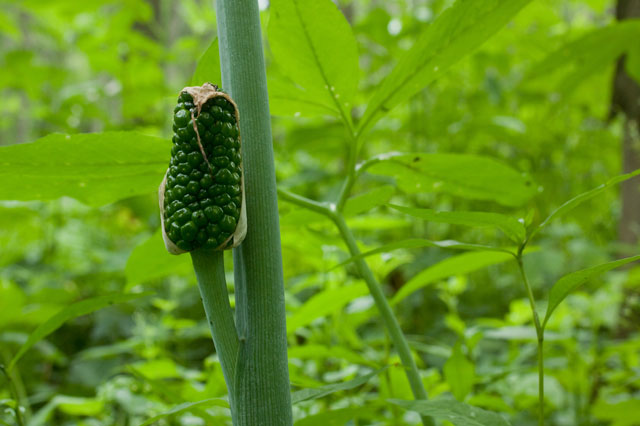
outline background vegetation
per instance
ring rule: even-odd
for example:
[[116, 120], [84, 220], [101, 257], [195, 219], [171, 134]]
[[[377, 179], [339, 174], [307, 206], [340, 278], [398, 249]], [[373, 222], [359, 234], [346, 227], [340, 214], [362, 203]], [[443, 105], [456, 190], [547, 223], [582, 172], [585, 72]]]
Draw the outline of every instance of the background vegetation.
[[[36, 144], [0, 148], [0, 200], [0, 233], [0, 364], [7, 366], [35, 329], [57, 313], [84, 299], [103, 297], [90, 308], [122, 302], [70, 320], [30, 348], [0, 381], [0, 423], [12, 425], [18, 395], [28, 425], [139, 425], [162, 413], [157, 425], [229, 424], [222, 370], [215, 354], [188, 256], [169, 256], [161, 240], [155, 192], [168, 163], [172, 111], [178, 91], [185, 85], [217, 80], [216, 16], [211, 2], [190, 0], [56, 1], [0, 1], [0, 145], [18, 145], [52, 134], [108, 133], [89, 146], [82, 137], [49, 136]], [[479, 196], [463, 189], [493, 166], [441, 172], [446, 178], [414, 182], [415, 176], [382, 167], [360, 176], [344, 211], [363, 251], [409, 239], [450, 240], [512, 248], [515, 244], [496, 227], [469, 227], [426, 221], [394, 208], [389, 204], [438, 210], [500, 212], [536, 225], [567, 200], [632, 169], [634, 130], [624, 94], [634, 93], [633, 79], [640, 79], [640, 26], [615, 24], [616, 4], [610, 0], [535, 0], [477, 50], [441, 73], [435, 66], [433, 83], [409, 96], [360, 136], [360, 161], [388, 152], [456, 153], [490, 157], [519, 172], [515, 178], [531, 183], [531, 192]], [[515, 426], [537, 424], [536, 330], [517, 264], [508, 254], [489, 251], [454, 251], [441, 247], [405, 246], [366, 257], [384, 289], [409, 340], [429, 397], [448, 396], [501, 414]], [[418, 424], [418, 415], [388, 401], [414, 399], [405, 374], [362, 278], [335, 226], [327, 218], [281, 199], [280, 204], [290, 376], [294, 390], [343, 383], [342, 389], [321, 395], [293, 394], [295, 424]], [[349, 103], [338, 111], [328, 106], [325, 92], [309, 90], [302, 75], [314, 76], [288, 55], [292, 22], [285, 13], [287, 1], [261, 2], [278, 187], [319, 201], [335, 199], [348, 172], [352, 145], [342, 122], [362, 123], [369, 100], [401, 58], [452, 2], [446, 0], [338, 1], [350, 37], [326, 24], [328, 68], [335, 70], [358, 55], [357, 66], [337, 73]], [[560, 304], [547, 325], [545, 353], [546, 425], [635, 425], [640, 420], [640, 268], [629, 266], [594, 278]], [[553, 283], [567, 273], [638, 254], [639, 212], [625, 207], [640, 198], [633, 179], [623, 193], [616, 184], [550, 223], [532, 240], [523, 262], [542, 316]], [[126, 137], [111, 132], [133, 130], [142, 134], [117, 168], [101, 168], [105, 159], [117, 158]], [[621, 69], [630, 79], [619, 89]], [[318, 24], [334, 22], [320, 13]], [[450, 187], [449, 175], [463, 180]], [[232, 293], [233, 273], [226, 276]], [[627, 63], [616, 63], [626, 53]]]

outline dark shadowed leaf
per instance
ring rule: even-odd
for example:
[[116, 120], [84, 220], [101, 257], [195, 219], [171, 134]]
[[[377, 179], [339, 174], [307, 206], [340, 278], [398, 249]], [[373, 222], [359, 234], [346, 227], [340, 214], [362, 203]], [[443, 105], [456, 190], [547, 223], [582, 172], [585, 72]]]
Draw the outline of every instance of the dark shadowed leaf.
[[388, 366], [348, 381], [325, 386], [313, 389], [304, 389], [297, 391], [292, 394], [292, 403], [295, 404], [304, 401], [321, 398], [325, 396], [339, 391], [352, 389], [364, 384], [388, 368]]
[[149, 292], [144, 293], [126, 294], [116, 294], [101, 296], [77, 302], [66, 307], [36, 328], [31, 334], [26, 342], [20, 348], [9, 364], [8, 368], [12, 369], [15, 364], [24, 354], [29, 349], [35, 344], [56, 330], [67, 321], [93, 312], [108, 306], [133, 300], [153, 294]]
[[183, 413], [195, 408], [199, 408], [213, 405], [223, 407], [229, 407], [228, 402], [222, 399], [218, 398], [212, 398], [199, 401], [180, 404], [167, 411], [152, 417], [139, 425], [140, 426], [147, 426], [159, 421], [163, 419], [167, 419], [177, 414]]
[[555, 210], [539, 225], [532, 231], [529, 237], [529, 240], [555, 218], [564, 214], [576, 207], [580, 204], [596, 196], [600, 193], [612, 186], [632, 178], [640, 174], [640, 169], [636, 170], [636, 171], [615, 177], [603, 184], [593, 189], [578, 195], [563, 204]]

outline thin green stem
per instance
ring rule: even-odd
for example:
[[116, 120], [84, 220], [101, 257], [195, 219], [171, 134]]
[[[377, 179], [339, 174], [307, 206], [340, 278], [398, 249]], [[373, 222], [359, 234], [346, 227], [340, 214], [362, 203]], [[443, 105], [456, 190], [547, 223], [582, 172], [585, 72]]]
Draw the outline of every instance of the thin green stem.
[[[354, 261], [359, 271], [366, 283], [379, 311], [396, 350], [403, 364], [413, 394], [416, 400], [427, 400], [427, 394], [422, 382], [418, 369], [406, 339], [394, 314], [384, 294], [380, 284], [377, 281], [367, 263], [361, 257]], [[331, 216], [336, 225], [352, 256], [358, 256], [360, 252], [353, 234], [340, 213], [335, 213]], [[433, 420], [429, 417], [423, 417], [422, 421], [425, 426], [430, 426], [434, 425]]]
[[239, 108], [246, 201], [247, 233], [245, 240], [234, 252], [235, 276], [241, 279], [236, 282], [238, 326], [242, 343], [236, 370], [236, 426], [271, 425], [292, 425], [292, 415], [287, 354], [286, 320], [279, 222], [271, 128], [259, 8], [257, 0], [217, 0], [216, 7], [223, 87], [232, 97]]
[[20, 395], [15, 387], [10, 371], [9, 373], [5, 368], [4, 365], [0, 365], [0, 369], [4, 374], [8, 382], [9, 386], [10, 392], [13, 396], [15, 400], [16, 406], [14, 412], [15, 412], [16, 420], [19, 426], [24, 426], [24, 422], [20, 411], [21, 403]]
[[278, 189], [278, 194], [282, 200], [295, 204], [312, 211], [325, 215], [330, 216], [332, 208], [330, 204], [318, 202], [302, 196], [282, 189]]
[[207, 319], [229, 392], [233, 412], [234, 383], [236, 360], [238, 352], [238, 336], [235, 325], [233, 313], [229, 301], [224, 268], [224, 256], [222, 251], [199, 249], [190, 253], [204, 307]]
[[524, 245], [520, 247], [520, 248], [516, 257], [517, 262], [529, 301], [532, 312], [537, 337], [538, 347], [538, 351], [537, 355], [538, 361], [537, 365], [538, 369], [538, 396], [539, 400], [538, 415], [538, 422], [539, 426], [544, 426], [544, 351], [544, 329], [540, 321], [537, 311], [534, 297], [531, 286], [525, 272], [522, 256]]

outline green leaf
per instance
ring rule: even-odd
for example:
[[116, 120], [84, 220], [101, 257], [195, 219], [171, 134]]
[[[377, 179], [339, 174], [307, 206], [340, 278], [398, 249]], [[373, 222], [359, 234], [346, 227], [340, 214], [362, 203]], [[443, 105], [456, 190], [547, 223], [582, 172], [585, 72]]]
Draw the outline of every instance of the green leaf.
[[570, 42], [550, 54], [541, 61], [532, 67], [524, 81], [528, 83], [538, 80], [547, 84], [551, 75], [556, 72], [561, 72], [562, 76], [556, 86], [556, 90], [566, 95], [572, 92], [589, 77], [611, 66], [624, 53], [637, 45], [637, 41], [640, 37], [640, 20], [627, 20], [620, 22], [616, 22], [604, 27], [593, 30], [574, 41]]
[[449, 385], [451, 392], [457, 400], [462, 401], [473, 389], [473, 385], [475, 378], [475, 371], [474, 364], [468, 360], [462, 352], [460, 344], [456, 344], [452, 352], [452, 356], [448, 359], [443, 368], [444, 375], [446, 380]]
[[344, 212], [345, 216], [351, 216], [359, 214], [386, 203], [393, 195], [395, 191], [394, 187], [390, 185], [384, 185], [367, 192], [351, 197], [345, 202]]
[[523, 223], [514, 218], [502, 214], [485, 212], [451, 211], [453, 212], [441, 211], [437, 211], [430, 209], [411, 208], [390, 204], [390, 207], [412, 216], [434, 222], [445, 223], [478, 227], [496, 227], [503, 231], [508, 237], [518, 244], [522, 243], [525, 238], [526, 230]]
[[378, 375], [389, 367], [384, 367], [370, 373], [345, 382], [325, 386], [313, 389], [304, 389], [294, 392], [291, 398], [293, 404], [313, 399], [317, 399], [339, 391], [352, 389], [368, 382], [372, 378]]
[[640, 255], [609, 262], [593, 267], [571, 273], [562, 277], [555, 283], [550, 292], [548, 306], [542, 326], [545, 327], [553, 312], [562, 301], [573, 291], [590, 279], [596, 276], [608, 271], [640, 259]]
[[425, 269], [419, 273], [402, 286], [392, 299], [390, 304], [395, 305], [412, 293], [433, 283], [451, 276], [465, 275], [472, 272], [479, 270], [491, 265], [502, 263], [513, 258], [512, 254], [500, 252], [483, 251], [477, 252], [464, 253], [456, 256], [450, 257]]
[[200, 86], [206, 82], [209, 82], [220, 86], [222, 81], [221, 76], [221, 71], [219, 54], [218, 39], [215, 38], [201, 57], [198, 62], [190, 83], [193, 86]]
[[323, 412], [303, 418], [295, 423], [295, 426], [343, 426], [350, 423], [348, 421], [357, 418], [372, 418], [376, 414], [372, 406], [364, 406], [362, 407], [351, 407], [335, 409], [329, 409]]
[[194, 408], [198, 408], [204, 406], [211, 406], [213, 405], [223, 407], [229, 407], [228, 403], [224, 400], [219, 398], [211, 398], [207, 399], [194, 402], [184, 403], [178, 405], [169, 410], [155, 416], [147, 420], [138, 426], [147, 426], [152, 424], [160, 420], [168, 418], [181, 413], [186, 412]]
[[363, 167], [368, 169], [370, 173], [392, 177], [401, 189], [409, 193], [442, 192], [469, 199], [490, 200], [506, 206], [518, 206], [523, 204], [533, 196], [536, 190], [532, 180], [523, 174], [500, 162], [491, 158], [465, 154], [391, 153], [375, 157], [367, 162]]
[[610, 187], [614, 185], [632, 178], [640, 174], [640, 168], [630, 173], [618, 176], [611, 179], [605, 183], [593, 189], [578, 195], [567, 201], [555, 210], [540, 224], [530, 233], [529, 240], [530, 240], [540, 231], [554, 219], [559, 216], [564, 214], [576, 207], [580, 204], [591, 199]]
[[135, 247], [128, 259], [125, 269], [125, 275], [127, 279], [127, 290], [134, 286], [151, 280], [160, 278], [174, 274], [186, 274], [192, 271], [192, 265], [189, 256], [177, 256], [169, 254], [166, 249], [162, 237], [162, 233], [159, 228], [151, 237]]
[[441, 16], [422, 33], [411, 49], [404, 54], [392, 71], [378, 87], [371, 99], [360, 123], [358, 132], [361, 133], [376, 122], [382, 114], [409, 98], [440, 76], [453, 64], [472, 52], [508, 23], [530, 0], [492, 0], [488, 1], [466, 0], [458, 0], [452, 7], [443, 12]]
[[[277, 66], [305, 93], [307, 98], [336, 112], [350, 125], [350, 112], [353, 97], [357, 88], [359, 74], [357, 46], [355, 38], [347, 21], [338, 8], [331, 0], [272, 0], [270, 8], [269, 43]], [[274, 96], [288, 96], [275, 91]]]
[[56, 330], [67, 321], [93, 312], [114, 304], [127, 302], [133, 300], [150, 295], [151, 291], [146, 293], [126, 294], [112, 294], [88, 299], [74, 303], [66, 307], [43, 323], [34, 330], [26, 341], [20, 348], [9, 364], [8, 369], [11, 370], [19, 359], [35, 344]]
[[334, 269], [343, 266], [356, 260], [378, 254], [385, 253], [400, 249], [405, 249], [431, 247], [436, 247], [446, 249], [480, 251], [492, 251], [506, 253], [516, 256], [510, 249], [476, 244], [463, 243], [453, 240], [449, 240], [435, 241], [423, 239], [408, 239], [388, 244], [352, 257], [330, 269]]
[[418, 412], [422, 415], [433, 417], [440, 420], [446, 420], [452, 423], [456, 426], [508, 426], [510, 425], [500, 414], [488, 411], [462, 403], [453, 399], [442, 399], [426, 401], [411, 401], [392, 399], [388, 401], [399, 406], [406, 410]]
[[99, 206], [137, 195], [155, 193], [167, 168], [170, 155], [170, 142], [164, 139], [133, 132], [107, 132], [98, 134], [78, 134], [74, 135], [52, 134], [31, 143], [0, 147], [0, 200], [50, 200], [65, 196], [75, 198], [91, 206]]
[[287, 334], [291, 334], [299, 328], [307, 325], [319, 318], [327, 315], [340, 309], [351, 301], [368, 293], [367, 285], [361, 284], [355, 284], [357, 285], [345, 286], [323, 291], [313, 296], [300, 307], [294, 314], [287, 318]]

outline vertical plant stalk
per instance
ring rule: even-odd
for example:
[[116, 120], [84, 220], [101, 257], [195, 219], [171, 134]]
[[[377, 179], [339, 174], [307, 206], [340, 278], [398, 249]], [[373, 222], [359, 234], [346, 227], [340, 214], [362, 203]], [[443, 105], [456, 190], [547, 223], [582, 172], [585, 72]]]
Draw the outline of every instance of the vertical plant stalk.
[[234, 382], [236, 361], [238, 350], [238, 338], [228, 294], [224, 269], [224, 258], [223, 251], [204, 249], [198, 249], [190, 253], [207, 319], [229, 392], [231, 404], [233, 409]]
[[239, 107], [245, 181], [247, 220], [247, 234], [243, 243], [235, 250], [234, 257], [237, 281], [236, 285], [237, 303], [242, 304], [236, 309], [242, 345], [236, 371], [236, 403], [237, 425], [292, 425], [292, 418], [288, 367], [284, 291], [276, 185], [264, 58], [258, 4], [256, 0], [217, 0], [216, 5], [223, 89], [231, 95]]
[[537, 344], [538, 348], [537, 353], [538, 383], [538, 422], [539, 426], [544, 426], [544, 341], [544, 329], [540, 321], [536, 308], [535, 301], [531, 287], [525, 272], [522, 257], [522, 253], [524, 249], [524, 243], [519, 250], [516, 258], [523, 282], [531, 308], [537, 337]]
[[[371, 270], [362, 258], [357, 258], [354, 262], [366, 283], [380, 313], [387, 330], [404, 367], [413, 394], [416, 400], [427, 400], [427, 394], [423, 384], [416, 364], [406, 339], [394, 314], [384, 294], [380, 285], [375, 278]], [[347, 225], [341, 213], [336, 213], [332, 217], [336, 225], [352, 256], [357, 256], [361, 254], [353, 234]], [[423, 416], [422, 421], [425, 426], [434, 426], [433, 419], [429, 417]]]
[[21, 401], [20, 394], [17, 389], [11, 376], [11, 373], [6, 370], [4, 366], [0, 364], [0, 370], [4, 375], [9, 385], [10, 394], [12, 394], [16, 404], [15, 413], [16, 421], [18, 426], [23, 426], [26, 424], [23, 420], [21, 410], [20, 412], [21, 406]]

